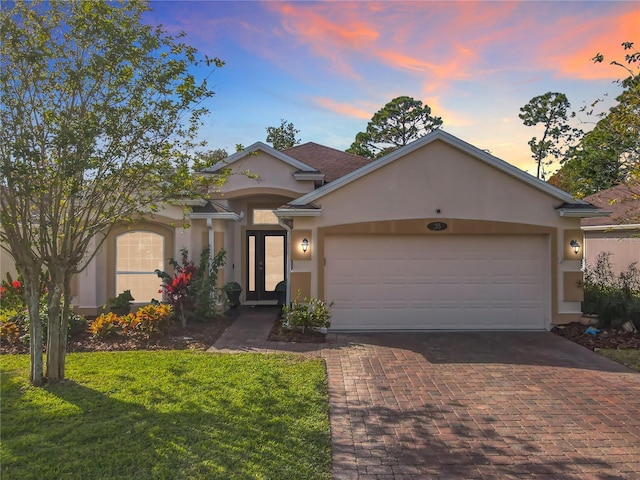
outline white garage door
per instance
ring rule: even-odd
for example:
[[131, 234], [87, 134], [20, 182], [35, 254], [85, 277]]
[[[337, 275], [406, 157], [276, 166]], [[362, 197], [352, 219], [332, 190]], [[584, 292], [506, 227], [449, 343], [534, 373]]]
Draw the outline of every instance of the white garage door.
[[545, 330], [548, 307], [547, 281], [549, 265], [547, 239], [543, 236], [434, 236], [370, 236], [327, 236], [325, 248], [325, 299], [334, 302], [331, 329], [336, 330], [403, 330], [407, 329], [476, 330]]

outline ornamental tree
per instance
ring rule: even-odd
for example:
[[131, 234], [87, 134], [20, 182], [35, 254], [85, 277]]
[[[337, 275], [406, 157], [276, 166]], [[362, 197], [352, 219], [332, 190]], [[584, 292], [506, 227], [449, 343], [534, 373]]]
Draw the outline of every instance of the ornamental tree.
[[402, 96], [393, 99], [375, 113], [364, 132], [359, 132], [351, 146], [346, 152], [373, 159], [381, 157], [392, 151], [413, 141], [442, 126], [443, 122], [441, 117], [431, 116], [431, 108], [426, 104], [407, 96]]
[[197, 146], [193, 141], [206, 111], [202, 102], [213, 95], [205, 80], [222, 61], [199, 56], [197, 51], [177, 37], [170, 36], [161, 28], [142, 24], [142, 15], [150, 8], [145, 0], [88, 0], [74, 1], [50, 0], [7, 3], [0, 11], [0, 27], [2, 31], [0, 77], [0, 246], [10, 253], [24, 279], [24, 293], [31, 320], [31, 383], [43, 384], [42, 337], [38, 318], [41, 270], [48, 269], [47, 295], [48, 321], [46, 373], [49, 383], [64, 379], [67, 325], [71, 298], [71, 277], [85, 268], [113, 226], [158, 211], [163, 203], [202, 191], [213, 184], [221, 184], [225, 178], [196, 176], [190, 171], [191, 153]]

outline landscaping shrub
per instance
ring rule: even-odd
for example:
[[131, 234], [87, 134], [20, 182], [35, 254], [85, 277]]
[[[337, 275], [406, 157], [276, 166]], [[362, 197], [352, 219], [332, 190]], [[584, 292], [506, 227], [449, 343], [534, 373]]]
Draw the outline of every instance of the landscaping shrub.
[[152, 304], [140, 308], [134, 315], [130, 315], [132, 318], [130, 324], [133, 328], [133, 330], [141, 332], [149, 335], [153, 333], [158, 332], [165, 328], [169, 321], [172, 317], [174, 312], [172, 306], [167, 304]]
[[631, 320], [640, 330], [640, 272], [636, 262], [629, 265], [626, 270], [622, 272], [616, 277], [612, 270], [610, 260], [611, 253], [603, 252], [597, 258], [594, 267], [586, 266], [582, 285], [584, 293], [583, 313], [592, 314], [597, 314], [600, 326], [605, 327], [611, 326], [616, 328]]
[[143, 334], [148, 336], [154, 333], [160, 332], [165, 329], [173, 315], [173, 309], [170, 305], [158, 303], [159, 304], [151, 304], [140, 308], [135, 314], [119, 315], [112, 312], [105, 313], [99, 316], [89, 324], [88, 330], [94, 337], [105, 337], [111, 335], [128, 335]]
[[[17, 341], [28, 343], [30, 339], [30, 320], [27, 307], [24, 300], [23, 281], [21, 276], [14, 280], [8, 272], [0, 284], [0, 321], [1, 325], [0, 332], [0, 338], [7, 343], [13, 343]], [[42, 327], [43, 340], [46, 339], [48, 326], [47, 295], [46, 280], [48, 275], [44, 271], [41, 276], [39, 317]], [[68, 334], [84, 329], [86, 325], [86, 318], [71, 311], [68, 320]], [[65, 299], [61, 298], [61, 307]], [[18, 334], [14, 335], [17, 327]]]
[[13, 343], [19, 339], [20, 335], [20, 330], [15, 322], [14, 322], [4, 315], [0, 313], [0, 342], [5, 343]]
[[173, 276], [160, 270], [155, 270], [156, 274], [162, 279], [163, 283], [159, 292], [164, 294], [168, 303], [173, 306], [175, 314], [179, 316], [182, 326], [186, 326], [187, 319], [195, 319], [202, 320], [214, 318], [217, 298], [216, 291], [217, 278], [219, 269], [223, 266], [226, 260], [226, 252], [222, 249], [211, 259], [208, 246], [201, 253], [198, 267], [188, 256], [188, 250], [184, 248], [181, 251], [181, 263], [172, 258], [169, 262], [174, 270]]
[[20, 278], [14, 280], [8, 272], [0, 284], [0, 309], [3, 310], [20, 309], [25, 306], [22, 288], [22, 283]]
[[314, 297], [301, 299], [301, 295], [299, 291], [297, 295], [290, 305], [283, 307], [283, 315], [284, 323], [291, 328], [304, 331], [308, 328], [329, 328], [331, 323], [330, 320], [331, 316], [330, 309], [333, 305], [333, 303], [327, 305], [325, 302]]
[[90, 323], [88, 330], [91, 334], [97, 337], [103, 337], [122, 332], [122, 324], [121, 317], [111, 311], [100, 315]]

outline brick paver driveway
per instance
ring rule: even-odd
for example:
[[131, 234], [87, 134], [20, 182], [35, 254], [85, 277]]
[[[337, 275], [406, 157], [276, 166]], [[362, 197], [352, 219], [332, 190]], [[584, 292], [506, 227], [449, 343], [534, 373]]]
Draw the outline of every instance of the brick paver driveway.
[[326, 358], [329, 377], [334, 479], [400, 479], [435, 478], [506, 479], [510, 478], [589, 479], [640, 478], [640, 375], [551, 333], [423, 333], [337, 336], [333, 343], [319, 353]]

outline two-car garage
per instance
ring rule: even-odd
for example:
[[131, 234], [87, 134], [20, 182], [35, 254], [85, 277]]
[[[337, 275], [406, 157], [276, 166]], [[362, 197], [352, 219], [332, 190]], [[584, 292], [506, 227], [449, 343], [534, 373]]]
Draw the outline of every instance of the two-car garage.
[[549, 323], [549, 240], [547, 235], [431, 235], [327, 235], [324, 245], [324, 284], [326, 301], [335, 302], [332, 311], [332, 330], [545, 330]]
[[[549, 330], [551, 326], [578, 321], [581, 317], [583, 240], [579, 219], [602, 214], [600, 210], [449, 134], [438, 129], [292, 201], [276, 213], [292, 227], [292, 262], [290, 293], [300, 292], [332, 303], [331, 331], [476, 330]], [[299, 246], [304, 238], [308, 241], [308, 251]]]

